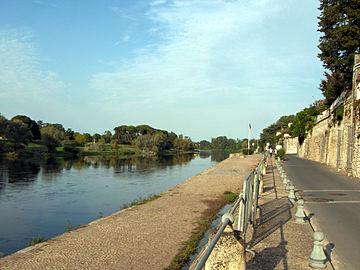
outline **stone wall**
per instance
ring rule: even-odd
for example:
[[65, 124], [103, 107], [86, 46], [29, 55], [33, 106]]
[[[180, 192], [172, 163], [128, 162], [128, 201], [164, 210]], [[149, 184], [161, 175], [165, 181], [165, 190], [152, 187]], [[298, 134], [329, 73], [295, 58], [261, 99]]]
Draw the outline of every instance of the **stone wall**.
[[[360, 67], [354, 71], [353, 89], [345, 93], [343, 101], [344, 111], [343, 119], [339, 125], [334, 118], [334, 111], [330, 112], [329, 116], [321, 119], [314, 127], [311, 133], [308, 134], [302, 145], [298, 147], [298, 156], [326, 164], [355, 177], [360, 177]], [[356, 55], [355, 60], [355, 64], [360, 64], [360, 55]]]
[[284, 139], [284, 148], [287, 154], [297, 154], [298, 152], [299, 145], [297, 136], [296, 138], [288, 138]]

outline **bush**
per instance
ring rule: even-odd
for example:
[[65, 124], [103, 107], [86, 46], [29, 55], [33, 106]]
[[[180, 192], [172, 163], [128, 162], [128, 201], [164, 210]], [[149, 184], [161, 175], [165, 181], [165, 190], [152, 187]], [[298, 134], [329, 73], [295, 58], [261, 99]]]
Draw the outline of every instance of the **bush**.
[[105, 149], [106, 151], [105, 144], [101, 142], [94, 143], [90, 142], [92, 143], [87, 143], [85, 147], [85, 150], [87, 151], [91, 150], [89, 151], [105, 151]]
[[249, 155], [247, 154], [252, 155], [254, 151], [253, 149], [252, 149], [251, 149], [246, 148], [242, 149], [242, 151], [244, 155]]
[[275, 156], [276, 160], [279, 156], [281, 160], [284, 160], [285, 158], [285, 149], [282, 148], [282, 149], [277, 150], [277, 152]]
[[63, 148], [63, 151], [76, 155], [81, 151], [77, 148], [73, 146], [69, 145], [65, 145]]

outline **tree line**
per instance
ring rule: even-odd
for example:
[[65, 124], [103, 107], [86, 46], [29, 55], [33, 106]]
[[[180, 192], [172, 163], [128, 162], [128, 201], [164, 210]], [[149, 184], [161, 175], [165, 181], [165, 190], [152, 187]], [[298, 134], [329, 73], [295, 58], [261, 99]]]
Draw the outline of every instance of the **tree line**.
[[46, 146], [48, 151], [54, 152], [58, 146], [63, 146], [69, 149], [69, 145], [73, 145], [84, 146], [89, 144], [93, 147], [97, 146], [97, 150], [102, 150], [101, 146], [105, 144], [110, 144], [114, 149], [121, 144], [137, 146], [140, 150], [156, 152], [156, 153], [167, 150], [189, 151], [195, 149], [195, 144], [188, 136], [178, 135], [173, 132], [157, 129], [147, 125], [130, 126], [122, 125], [114, 128], [113, 133], [107, 129], [103, 134], [96, 133], [92, 135], [88, 133], [82, 133], [76, 132], [69, 128], [65, 129], [62, 124], [55, 123], [43, 123], [41, 120], [36, 122], [29, 117], [24, 115], [17, 115], [9, 120], [0, 114], [0, 152], [10, 148], [16, 151], [31, 142], [37, 142]]
[[[237, 139], [228, 138], [225, 136], [219, 136], [211, 139], [211, 142], [204, 140], [200, 141], [199, 146], [200, 149], [205, 150], [224, 150], [235, 151], [239, 152], [244, 150], [244, 153], [247, 153], [248, 145], [248, 139], [241, 139], [243, 140]], [[250, 142], [250, 150], [248, 151], [252, 152], [256, 149], [257, 145], [258, 144], [256, 139], [251, 139]]]

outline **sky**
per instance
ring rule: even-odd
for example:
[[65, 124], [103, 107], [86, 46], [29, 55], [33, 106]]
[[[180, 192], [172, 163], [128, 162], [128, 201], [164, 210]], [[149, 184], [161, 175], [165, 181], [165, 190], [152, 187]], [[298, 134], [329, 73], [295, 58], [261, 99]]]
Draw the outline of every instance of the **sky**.
[[317, 47], [320, 34], [318, 30], [319, 2], [314, 0], [79, 0], [0, 0], [0, 113], [9, 119], [16, 115], [26, 115], [34, 120], [60, 124], [77, 132], [101, 133], [120, 125], [134, 125], [147, 124], [153, 127], [189, 136], [195, 141], [206, 140], [219, 136], [242, 139], [248, 137], [248, 127], [251, 122], [251, 138], [258, 138], [263, 129], [275, 122], [283, 115], [295, 114], [315, 101], [323, 98], [319, 86], [324, 70], [317, 56], [319, 51]]

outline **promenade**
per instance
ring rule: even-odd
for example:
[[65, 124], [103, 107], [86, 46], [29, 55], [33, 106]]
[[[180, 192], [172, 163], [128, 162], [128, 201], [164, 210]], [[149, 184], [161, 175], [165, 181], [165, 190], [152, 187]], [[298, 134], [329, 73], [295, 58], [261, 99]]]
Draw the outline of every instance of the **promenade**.
[[198, 226], [198, 221], [205, 219], [207, 214], [215, 208], [219, 208], [225, 191], [239, 192], [242, 182], [251, 170], [255, 168], [263, 155], [252, 155], [245, 158], [235, 158], [227, 159], [163, 193], [160, 198], [145, 204], [131, 207], [95, 221], [81, 228], [65, 233], [47, 241], [0, 259], [0, 269], [37, 269], [117, 269], [161, 269], [169, 267], [173, 259], [184, 247], [184, 242], [191, 237], [192, 233]]

